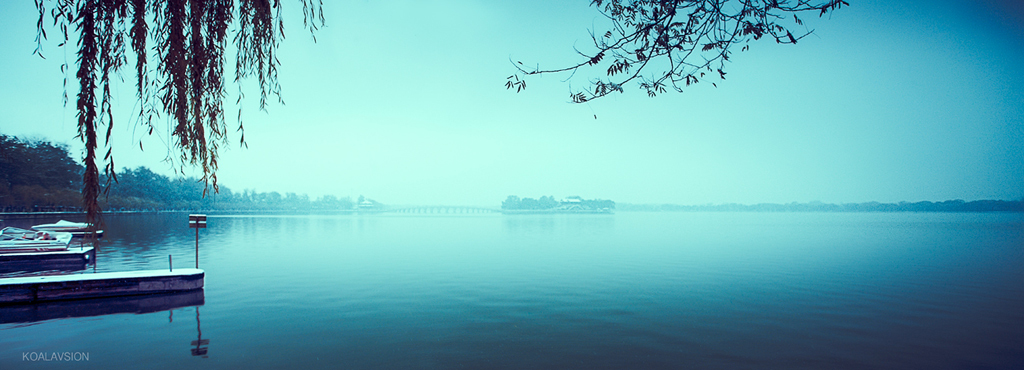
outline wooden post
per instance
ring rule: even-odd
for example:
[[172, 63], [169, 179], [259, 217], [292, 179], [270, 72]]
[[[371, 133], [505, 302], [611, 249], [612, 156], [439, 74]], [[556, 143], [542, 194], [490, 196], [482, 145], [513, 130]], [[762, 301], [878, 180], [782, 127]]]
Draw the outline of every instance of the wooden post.
[[198, 260], [199, 260], [198, 244], [199, 234], [199, 228], [207, 228], [207, 216], [204, 214], [189, 214], [189, 228], [196, 228], [196, 237], [195, 260], [196, 268], [199, 268]]
[[173, 272], [173, 268], [172, 257], [169, 253], [169, 271]]

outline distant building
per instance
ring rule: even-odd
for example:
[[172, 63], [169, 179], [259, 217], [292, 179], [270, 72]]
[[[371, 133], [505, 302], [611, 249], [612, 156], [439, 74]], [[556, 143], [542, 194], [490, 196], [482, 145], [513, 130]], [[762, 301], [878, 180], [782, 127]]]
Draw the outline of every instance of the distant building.
[[564, 211], [573, 211], [571, 212], [580, 211], [585, 211], [589, 209], [583, 205], [583, 199], [578, 196], [570, 196], [572, 197], [567, 197], [560, 201], [560, 205], [557, 210]]
[[378, 212], [383, 211], [384, 205], [378, 202], [371, 199], [364, 199], [357, 203], [356, 206], [357, 210], [361, 212]]

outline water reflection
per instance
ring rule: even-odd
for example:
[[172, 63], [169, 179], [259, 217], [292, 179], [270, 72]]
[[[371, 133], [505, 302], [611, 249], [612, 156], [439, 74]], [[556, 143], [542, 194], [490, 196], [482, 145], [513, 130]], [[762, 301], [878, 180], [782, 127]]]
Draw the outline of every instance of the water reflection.
[[[202, 333], [200, 323], [200, 314], [198, 306], [195, 308], [196, 316], [197, 332], [198, 337], [197, 340], [191, 342], [191, 345], [196, 347], [191, 349], [191, 356], [200, 356], [203, 358], [208, 358], [208, 351], [209, 339], [202, 339]], [[201, 347], [205, 345], [208, 347]]]
[[122, 249], [134, 252], [145, 252], [154, 246], [177, 242], [184, 243], [190, 241], [194, 242], [194, 231], [188, 228], [188, 213], [174, 213], [167, 214], [105, 215], [106, 239], [109, 243], [117, 245]]
[[523, 215], [507, 215], [502, 219], [504, 227], [507, 233], [513, 235], [541, 235], [586, 234], [609, 232], [615, 228], [615, 215], [597, 214], [563, 214], [545, 215], [525, 214]]
[[[164, 311], [193, 306], [201, 306], [205, 304], [204, 290], [200, 289], [192, 291], [177, 293], [122, 297], [101, 298], [66, 301], [60, 301], [31, 304], [4, 306], [0, 306], [0, 324], [19, 323], [31, 323], [56, 319], [100, 316], [125, 313], [142, 314]], [[198, 309], [197, 311], [197, 326], [198, 324]]]

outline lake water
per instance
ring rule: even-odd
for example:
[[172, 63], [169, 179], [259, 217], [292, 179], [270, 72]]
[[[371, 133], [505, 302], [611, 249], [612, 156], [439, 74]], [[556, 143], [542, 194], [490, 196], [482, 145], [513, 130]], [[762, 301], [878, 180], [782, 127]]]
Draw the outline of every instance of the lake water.
[[[467, 215], [211, 216], [200, 236], [200, 268], [206, 269], [206, 289], [199, 295], [128, 300], [84, 301], [3, 311], [8, 317], [0, 327], [0, 368], [176, 368], [517, 369], [540, 368], [575, 369], [671, 368], [720, 369], [901, 369], [1024, 368], [1024, 214], [806, 213], [620, 213], [613, 215]], [[169, 253], [178, 267], [194, 267], [194, 235], [184, 214], [107, 216], [96, 272], [167, 268]], [[38, 355], [67, 352], [88, 355], [80, 362], [43, 361]], [[200, 335], [207, 353], [192, 354]]]

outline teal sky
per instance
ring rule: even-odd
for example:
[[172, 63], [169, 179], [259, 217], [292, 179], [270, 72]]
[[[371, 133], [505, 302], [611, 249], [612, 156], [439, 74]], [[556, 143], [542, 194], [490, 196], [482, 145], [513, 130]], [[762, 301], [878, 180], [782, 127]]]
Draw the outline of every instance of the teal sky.
[[[219, 181], [232, 189], [369, 197], [390, 204], [496, 205], [508, 195], [602, 198], [631, 203], [885, 202], [960, 199], [1022, 199], [1024, 190], [1024, 6], [1014, 1], [910, 1], [854, 0], [827, 19], [802, 15], [815, 33], [794, 46], [755, 41], [750, 51], [735, 54], [726, 69], [728, 79], [651, 99], [631, 85], [624, 92], [583, 105], [569, 103], [569, 83], [579, 87], [601, 71], [588, 71], [565, 83], [566, 74], [530, 78], [527, 90], [518, 94], [504, 90], [505, 77], [515, 72], [508, 59], [555, 68], [578, 60], [572, 46], [589, 51], [588, 28], [604, 29], [606, 22], [587, 2], [424, 0], [325, 2], [326, 25], [315, 44], [301, 27], [298, 2], [285, 1], [287, 40], [282, 44], [280, 77], [286, 105], [271, 105], [268, 113], [258, 112], [254, 82], [245, 86], [250, 99], [243, 103], [248, 150], [232, 145], [222, 155]], [[0, 4], [0, 133], [67, 143], [78, 156], [82, 146], [75, 141], [75, 105], [63, 106], [62, 61], [74, 61], [74, 49], [60, 50], [53, 41], [45, 45], [46, 61], [33, 55], [36, 13], [30, 0]], [[143, 166], [170, 175], [164, 132], [150, 138], [131, 124], [135, 102], [132, 72], [124, 72], [125, 83], [116, 87], [116, 124], [112, 141], [117, 168]], [[229, 122], [233, 122], [235, 106], [227, 105]]]

